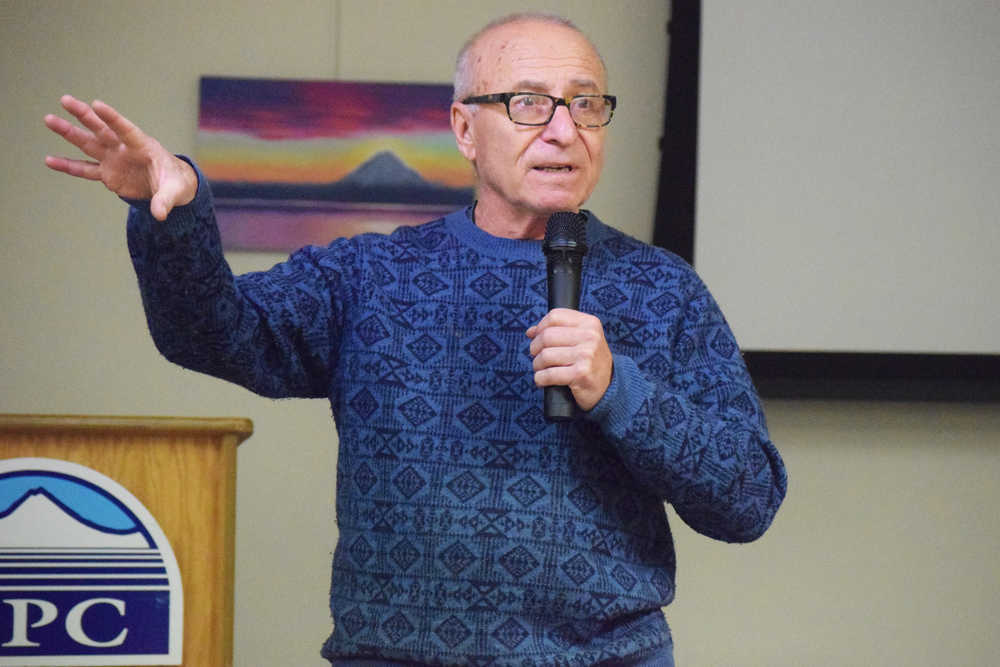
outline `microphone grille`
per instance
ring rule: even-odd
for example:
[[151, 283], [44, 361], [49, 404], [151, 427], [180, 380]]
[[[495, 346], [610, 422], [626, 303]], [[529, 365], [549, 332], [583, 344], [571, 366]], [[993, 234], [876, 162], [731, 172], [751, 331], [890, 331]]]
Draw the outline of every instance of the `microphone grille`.
[[572, 212], [556, 212], [550, 216], [547, 222], [545, 235], [543, 243], [543, 249], [576, 249], [581, 252], [586, 252], [586, 214]]

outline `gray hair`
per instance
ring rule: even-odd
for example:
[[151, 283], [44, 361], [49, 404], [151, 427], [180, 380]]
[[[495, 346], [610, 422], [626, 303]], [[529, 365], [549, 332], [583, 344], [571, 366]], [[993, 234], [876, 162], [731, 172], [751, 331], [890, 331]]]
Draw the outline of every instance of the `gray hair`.
[[572, 21], [552, 13], [538, 12], [518, 12], [493, 20], [467, 40], [457, 55], [453, 86], [453, 101], [458, 101], [474, 93], [475, 83], [473, 79], [475, 74], [471, 56], [473, 48], [482, 37], [494, 29], [506, 25], [519, 22], [540, 22], [563, 26], [580, 34], [591, 46], [599, 59], [606, 78], [607, 70], [604, 60], [596, 46]]

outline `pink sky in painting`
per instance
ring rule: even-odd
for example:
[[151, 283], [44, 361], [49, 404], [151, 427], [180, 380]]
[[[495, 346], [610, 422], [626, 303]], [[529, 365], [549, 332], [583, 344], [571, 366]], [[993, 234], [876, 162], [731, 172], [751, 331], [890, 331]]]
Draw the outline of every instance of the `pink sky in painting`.
[[202, 79], [199, 130], [211, 132], [236, 132], [266, 140], [296, 140], [316, 138], [344, 138], [377, 132], [388, 132], [400, 134], [440, 131], [449, 125], [449, 99], [440, 85], [359, 84], [350, 82], [269, 80], [206, 78]]

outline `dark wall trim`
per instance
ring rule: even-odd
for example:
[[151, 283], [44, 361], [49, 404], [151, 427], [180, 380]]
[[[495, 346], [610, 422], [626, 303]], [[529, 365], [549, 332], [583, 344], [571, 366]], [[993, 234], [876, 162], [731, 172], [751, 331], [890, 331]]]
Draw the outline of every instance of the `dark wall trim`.
[[[849, 353], [829, 351], [799, 352], [749, 350], [743, 355], [761, 395], [771, 398], [826, 398], [849, 399], [985, 402], [1000, 401], [1000, 355], [946, 354]], [[696, 198], [699, 79], [701, 27], [701, 0], [673, 0], [669, 27], [669, 59], [659, 187], [653, 239], [655, 244], [670, 250], [693, 264], [696, 224]]]
[[673, 0], [670, 22], [667, 27], [669, 36], [668, 75], [665, 105], [664, 129], [660, 140], [661, 156], [658, 196], [653, 243], [679, 255], [689, 263], [693, 263], [696, 195], [699, 70], [700, 57], [701, 0]]

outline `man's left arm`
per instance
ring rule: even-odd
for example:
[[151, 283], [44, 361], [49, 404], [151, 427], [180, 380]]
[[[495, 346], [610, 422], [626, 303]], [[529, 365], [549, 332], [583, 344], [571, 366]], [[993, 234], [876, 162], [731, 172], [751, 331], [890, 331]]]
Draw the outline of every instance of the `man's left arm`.
[[670, 502], [684, 521], [703, 534], [721, 540], [739, 542], [754, 540], [769, 526], [785, 494], [788, 482], [783, 462], [768, 433], [760, 401], [727, 324], [711, 296], [704, 290], [689, 301], [668, 347], [669, 369], [640, 368], [632, 357], [610, 352], [600, 319], [577, 311], [553, 310], [529, 331], [537, 385], [568, 384], [586, 417], [598, 423], [638, 482], [647, 490]]

